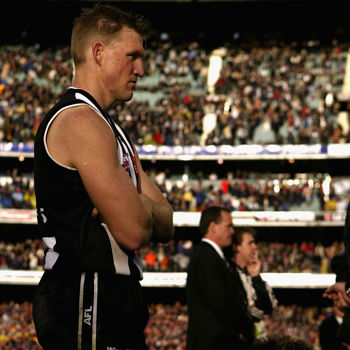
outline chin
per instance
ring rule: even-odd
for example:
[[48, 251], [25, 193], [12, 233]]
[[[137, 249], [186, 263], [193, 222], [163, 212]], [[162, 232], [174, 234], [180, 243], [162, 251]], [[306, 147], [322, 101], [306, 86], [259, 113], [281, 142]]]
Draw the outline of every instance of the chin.
[[127, 95], [121, 96], [117, 99], [117, 101], [122, 102], [126, 102], [130, 101], [133, 97], [133, 93]]
[[125, 101], [130, 101], [133, 97], [134, 94], [132, 90], [127, 96], [126, 95]]

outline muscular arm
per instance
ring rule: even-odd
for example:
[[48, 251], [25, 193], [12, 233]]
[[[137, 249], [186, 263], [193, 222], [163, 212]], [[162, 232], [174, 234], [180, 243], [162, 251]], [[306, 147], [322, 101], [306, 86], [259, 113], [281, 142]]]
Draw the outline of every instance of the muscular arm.
[[128, 249], [137, 249], [147, 243], [152, 233], [152, 219], [151, 206], [141, 198], [131, 180], [117, 160], [117, 145], [113, 132], [105, 121], [92, 110], [84, 105], [63, 111], [55, 120], [49, 130], [47, 140], [49, 152], [54, 159], [61, 164], [77, 169], [81, 177], [85, 187], [94, 205], [103, 218], [117, 242]]
[[157, 186], [156, 185], [143, 170], [140, 160], [137, 153], [135, 149], [134, 150], [137, 165], [139, 172], [140, 185], [140, 189], [141, 195], [146, 202], [150, 205], [152, 213], [153, 223], [153, 228], [152, 239], [161, 243], [165, 243], [172, 239], [174, 235], [173, 218], [173, 212], [172, 208]]

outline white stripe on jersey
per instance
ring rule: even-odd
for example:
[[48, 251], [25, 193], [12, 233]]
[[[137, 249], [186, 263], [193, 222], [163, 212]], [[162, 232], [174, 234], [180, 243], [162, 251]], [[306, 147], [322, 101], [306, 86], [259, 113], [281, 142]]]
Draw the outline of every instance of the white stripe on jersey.
[[98, 288], [98, 274], [96, 271], [94, 274], [94, 287], [93, 306], [93, 310], [92, 329], [92, 350], [96, 350], [97, 332], [97, 308]]
[[78, 331], [78, 350], [81, 350], [82, 348], [82, 335], [83, 315], [83, 309], [84, 289], [85, 277], [85, 273], [84, 271], [81, 275], [80, 284], [79, 303], [79, 312]]
[[[110, 241], [112, 252], [115, 271], [117, 274], [126, 275], [130, 275], [129, 258], [127, 254], [123, 252], [124, 251], [120, 248], [115, 239], [112, 235], [107, 225], [103, 223], [102, 224], [102, 225], [105, 229], [108, 235], [108, 237]], [[142, 264], [140, 260], [136, 254], [135, 254], [133, 258], [133, 261], [137, 267], [140, 273], [140, 277], [142, 280], [143, 276], [143, 271]]]

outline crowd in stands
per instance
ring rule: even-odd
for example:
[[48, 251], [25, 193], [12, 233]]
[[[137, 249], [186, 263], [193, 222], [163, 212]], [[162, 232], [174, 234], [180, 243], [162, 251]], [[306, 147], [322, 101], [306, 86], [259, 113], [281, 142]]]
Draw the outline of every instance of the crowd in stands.
[[17, 209], [36, 209], [36, 201], [34, 189], [34, 183], [32, 174], [28, 175], [19, 174], [17, 168], [13, 168], [15, 169], [5, 171], [7, 173], [0, 175], [0, 208], [10, 209], [8, 208]]
[[[146, 77], [141, 81], [132, 101], [113, 107], [110, 113], [129, 133], [137, 145], [168, 145], [231, 144], [292, 144], [340, 143], [349, 141], [348, 130], [338, 118], [341, 104], [336, 100], [336, 94], [341, 90], [345, 73], [347, 53], [346, 46], [335, 41], [327, 47], [314, 42], [291, 44], [276, 42], [265, 43], [266, 46], [227, 44], [220, 50], [223, 61], [223, 65], [213, 93], [209, 92], [207, 86], [210, 52], [194, 42], [184, 44], [180, 47], [172, 45], [170, 40], [150, 43], [145, 61]], [[33, 142], [39, 122], [57, 97], [71, 84], [72, 71], [69, 47], [42, 48], [38, 45], [28, 46], [0, 46], [0, 142]], [[214, 128], [203, 134], [203, 117], [209, 113], [214, 113], [216, 121]], [[324, 103], [327, 94], [332, 94], [335, 103]]]
[[331, 311], [329, 308], [307, 307], [291, 304], [293, 305], [279, 305], [273, 312], [271, 316], [265, 318], [266, 327], [268, 334], [286, 334], [303, 340], [314, 349], [319, 349], [319, 335], [318, 333], [320, 324]]
[[[200, 211], [211, 205], [219, 205], [224, 206], [234, 211], [312, 211], [316, 212], [325, 211], [344, 211], [348, 201], [347, 193], [349, 189], [343, 186], [344, 178], [330, 177], [326, 174], [297, 174], [293, 176], [289, 174], [259, 174], [237, 171], [236, 173], [230, 172], [224, 177], [219, 178], [217, 174], [213, 173], [205, 176], [201, 173], [189, 176], [184, 174], [183, 176], [172, 174], [168, 176], [164, 171], [147, 171], [160, 188], [172, 206], [174, 211], [189, 211], [193, 212]], [[33, 175], [19, 175], [16, 168], [0, 177], [0, 208], [31, 209], [36, 209], [33, 179]], [[324, 183], [328, 184], [326, 189]]]
[[[125, 104], [124, 109], [117, 110], [118, 120], [138, 144], [169, 145], [227, 144], [231, 145], [248, 144], [322, 144], [349, 142], [348, 125], [343, 125], [338, 119], [341, 103], [324, 103], [326, 96], [335, 96], [341, 89], [345, 73], [347, 51], [347, 47], [335, 42], [329, 47], [323, 47], [312, 41], [300, 46], [281, 43], [273, 43], [264, 47], [243, 47], [228, 45], [220, 51], [224, 62], [221, 74], [215, 86], [215, 94], [208, 94], [208, 89], [204, 89], [208, 74], [208, 58], [210, 53], [197, 52], [190, 49], [178, 53], [177, 57], [184, 57], [188, 64], [196, 56], [201, 57], [202, 69], [195, 72], [188, 70], [193, 82], [189, 87], [188, 80], [179, 79], [184, 73], [181, 65], [173, 61], [177, 50], [167, 45], [161, 56], [163, 60], [174, 65], [166, 80], [173, 82], [166, 96], [162, 97], [150, 104], [146, 97], [140, 105], [136, 98], [133, 103]], [[215, 114], [215, 126], [211, 131], [203, 133], [203, 119], [209, 113]], [[155, 79], [150, 80], [149, 89], [156, 91], [159, 86], [160, 79], [154, 73]]]
[[[261, 241], [258, 245], [260, 259], [262, 263], [262, 272], [296, 272], [331, 273], [331, 261], [333, 257], [344, 253], [344, 243], [335, 241], [329, 245], [325, 245], [320, 242], [303, 241], [299, 243], [271, 242]], [[166, 244], [162, 244], [150, 243], [138, 251], [138, 253], [145, 271], [150, 272], [184, 272], [186, 271], [194, 244], [191, 240], [185, 239], [173, 240]], [[28, 239], [23, 242], [6, 242], [0, 239], [0, 269], [29, 270], [42, 270], [43, 268], [45, 246], [40, 239]]]
[[0, 303], [0, 348], [3, 350], [42, 350], [42, 347], [38, 344], [32, 318], [32, 304], [28, 302], [18, 303], [12, 301], [8, 303], [4, 302]]
[[30, 270], [42, 270], [44, 265], [44, 259], [45, 247], [43, 241], [40, 239], [32, 239], [28, 238], [23, 242], [6, 242], [0, 239], [0, 269]]
[[[291, 272], [298, 273], [302, 272], [319, 273], [331, 273], [331, 261], [334, 256], [344, 254], [344, 243], [336, 241], [327, 246], [319, 242], [304, 241], [299, 243], [271, 242], [262, 241], [258, 243], [259, 255], [262, 265], [262, 272]], [[182, 272], [186, 271], [190, 258], [193, 247], [193, 242], [189, 240], [172, 241], [166, 245], [151, 244], [143, 248], [138, 252], [145, 270], [151, 272]]]
[[344, 185], [344, 178], [330, 177], [326, 174], [297, 174], [293, 176], [289, 174], [265, 174], [249, 173], [238, 170], [234, 172], [228, 172], [225, 177], [218, 177], [217, 173], [204, 174], [200, 172], [190, 176], [185, 175], [186, 179], [161, 171], [149, 173], [166, 196], [175, 211], [201, 211], [210, 205], [219, 205], [224, 206], [234, 211], [291, 211], [295, 210], [324, 211], [344, 211], [348, 201], [346, 195], [348, 190]]
[[[150, 350], [185, 350], [187, 322], [187, 307], [179, 302], [171, 304], [158, 303], [149, 305], [150, 315], [150, 320], [145, 330], [146, 340]], [[319, 342], [318, 329], [322, 321], [331, 312], [325, 307], [318, 307], [310, 306], [306, 307], [293, 305], [280, 305], [275, 309], [271, 315], [265, 318], [268, 334], [284, 334], [296, 337], [305, 341], [315, 350], [319, 350]], [[11, 302], [8, 303], [4, 302], [0, 304], [0, 348], [4, 350], [42, 350], [41, 346], [37, 343], [36, 335], [32, 319], [32, 305], [28, 302], [19, 303]]]
[[175, 302], [174, 304], [165, 304], [161, 303], [149, 305], [150, 317], [149, 322], [145, 330], [146, 340], [150, 350], [186, 350], [186, 333], [188, 320], [187, 313], [187, 306], [183, 305], [179, 302]]
[[332, 273], [331, 265], [331, 261], [334, 256], [344, 255], [344, 243], [335, 241], [331, 245], [326, 246], [319, 242], [304, 241], [300, 243], [263, 242], [259, 242], [258, 245], [260, 259], [262, 263], [262, 272], [293, 272], [328, 273]]
[[[342, 129], [342, 125], [337, 121], [340, 103], [325, 103], [325, 99], [328, 93], [335, 94], [341, 91], [346, 67], [346, 61], [348, 45], [343, 46], [334, 40], [332, 47], [325, 47], [316, 41], [310, 41], [305, 46], [295, 43], [284, 46], [251, 47], [247, 50], [232, 45], [224, 49], [224, 67], [216, 87], [216, 92], [224, 95], [223, 102], [229, 101], [232, 111], [231, 115], [224, 117], [218, 128], [210, 136], [211, 144], [216, 138], [221, 143], [231, 143], [238, 138], [240, 143], [267, 144], [304, 144], [349, 142], [349, 134]], [[224, 140], [219, 135], [226, 135]]]

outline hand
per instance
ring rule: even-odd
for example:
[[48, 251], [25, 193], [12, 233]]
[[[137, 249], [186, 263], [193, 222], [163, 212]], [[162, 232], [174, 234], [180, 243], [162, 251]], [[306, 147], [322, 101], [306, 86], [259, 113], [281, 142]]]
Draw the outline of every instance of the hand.
[[350, 350], [350, 344], [348, 344], [344, 342], [341, 343], [341, 344], [346, 350]]
[[250, 275], [254, 277], [259, 275], [260, 274], [261, 266], [261, 262], [258, 257], [258, 253], [256, 252], [254, 255], [254, 256], [250, 262], [248, 263], [247, 268], [248, 271]]
[[327, 290], [323, 293], [323, 297], [330, 299], [333, 301], [334, 305], [342, 311], [345, 311], [350, 309], [350, 298], [346, 293], [345, 286], [345, 282], [338, 282], [326, 289]]
[[327, 288], [323, 294], [323, 297], [333, 300], [335, 302], [339, 300], [339, 296], [338, 293], [344, 293], [345, 295], [345, 282], [337, 282], [328, 288]]

